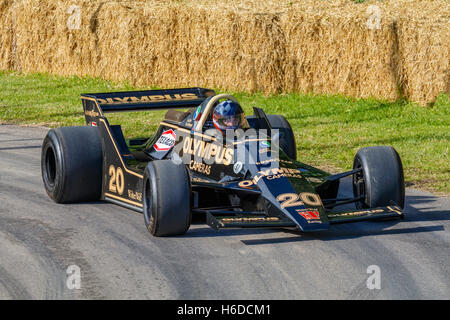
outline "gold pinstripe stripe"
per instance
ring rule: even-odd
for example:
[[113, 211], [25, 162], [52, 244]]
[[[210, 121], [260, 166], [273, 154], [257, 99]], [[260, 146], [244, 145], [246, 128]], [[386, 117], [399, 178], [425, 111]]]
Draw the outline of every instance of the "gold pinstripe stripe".
[[144, 206], [140, 203], [126, 199], [109, 193], [105, 193], [105, 196], [108, 197], [125, 202], [139, 207], [143, 207]]
[[400, 215], [402, 214], [402, 212], [390, 206], [387, 206], [388, 209]]
[[112, 141], [116, 151], [119, 156], [120, 161], [122, 165], [126, 172], [127, 172], [140, 178], [143, 178], [143, 175], [141, 175], [133, 171], [128, 169], [123, 161], [122, 157], [119, 151], [111, 134], [105, 120], [101, 118], [98, 119], [103, 122], [111, 139], [111, 141]]

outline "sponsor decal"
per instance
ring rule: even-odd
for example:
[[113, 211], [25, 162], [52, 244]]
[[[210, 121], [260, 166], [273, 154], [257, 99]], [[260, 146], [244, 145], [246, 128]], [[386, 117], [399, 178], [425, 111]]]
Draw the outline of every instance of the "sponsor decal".
[[219, 221], [226, 222], [261, 222], [274, 221], [278, 221], [281, 219], [277, 217], [240, 217], [238, 218], [224, 218]]
[[[299, 174], [295, 174], [297, 173], [289, 172], [291, 173], [283, 173], [271, 176], [267, 176], [268, 181], [269, 180], [272, 180], [283, 177], [295, 178], [299, 178], [303, 177]], [[295, 170], [297, 169], [292, 169]]]
[[95, 111], [91, 110], [86, 110], [85, 112], [85, 116], [86, 115], [90, 117], [98, 117], [99, 115], [99, 113]]
[[[384, 213], [387, 211], [384, 209], [374, 209], [370, 210], [367, 210], [350, 212], [334, 214], [329, 214], [328, 217], [335, 217], [354, 216], [358, 216], [375, 214], [380, 213]], [[390, 207], [387, 207], [388, 210], [396, 213], [401, 214], [400, 209], [397, 207], [393, 207], [399, 210], [395, 210]]]
[[239, 161], [238, 161], [234, 164], [233, 169], [234, 173], [237, 174], [241, 171], [243, 167], [243, 163]]
[[211, 170], [211, 166], [203, 163], [194, 161], [195, 160], [191, 160], [190, 163], [189, 168], [194, 171], [208, 175], [210, 174]]
[[164, 101], [190, 100], [200, 99], [196, 94], [192, 93], [184, 93], [182, 94], [177, 94], [155, 95], [131, 96], [120, 98], [121, 97], [116, 97], [103, 99], [97, 98], [98, 102], [103, 105], [113, 104], [136, 103], [148, 103]]
[[254, 163], [257, 165], [262, 165], [274, 162], [282, 162], [277, 158], [272, 158], [268, 159]]
[[269, 141], [261, 141], [260, 143], [260, 147], [265, 148], [270, 148], [271, 145]]
[[156, 151], [167, 151], [171, 149], [175, 144], [176, 139], [176, 135], [174, 131], [172, 129], [165, 131], [164, 131], [159, 138], [155, 144], [154, 147]]
[[294, 162], [289, 160], [285, 160], [277, 158], [272, 158], [268, 159], [254, 163], [257, 165], [262, 165], [274, 162], [277, 162], [285, 164], [294, 164]]
[[193, 155], [208, 161], [213, 158], [216, 164], [230, 165], [233, 160], [234, 152], [234, 148], [228, 148], [222, 145], [215, 143], [206, 142], [202, 140], [189, 137], [185, 137], [183, 144], [183, 153]]
[[194, 182], [207, 183], [211, 181], [204, 179], [203, 179], [199, 177], [193, 177], [192, 180]]
[[142, 201], [142, 193], [138, 192], [134, 192], [133, 190], [128, 189], [128, 197], [131, 199], [135, 200]]
[[252, 180], [246, 180], [239, 182], [238, 186], [243, 187], [248, 187], [254, 184], [256, 185], [259, 180], [263, 177], [265, 177], [269, 180], [278, 179], [276, 178], [285, 177], [301, 178], [300, 171], [299, 169], [286, 168], [282, 167], [283, 168], [274, 168], [266, 170], [259, 171], [253, 178]]
[[200, 118], [202, 114], [201, 111], [201, 106], [199, 106], [196, 110], [193, 116], [194, 121], [198, 121]]
[[323, 181], [323, 180], [318, 178], [312, 177], [306, 177], [309, 182], [316, 183], [322, 183]]
[[300, 215], [307, 220], [308, 223], [322, 223], [320, 220], [320, 214], [318, 210], [312, 209], [296, 209], [296, 212]]

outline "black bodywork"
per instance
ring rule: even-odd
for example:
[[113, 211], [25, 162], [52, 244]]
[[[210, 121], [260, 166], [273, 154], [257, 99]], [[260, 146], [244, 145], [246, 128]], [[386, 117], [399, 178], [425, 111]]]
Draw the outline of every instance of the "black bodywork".
[[[207, 224], [216, 229], [238, 227], [280, 227], [295, 228], [304, 231], [327, 230], [331, 224], [402, 216], [401, 209], [394, 203], [390, 206], [341, 212], [337, 212], [333, 209], [343, 204], [362, 201], [362, 197], [337, 199], [339, 180], [344, 177], [356, 174], [361, 170], [354, 170], [334, 175], [289, 158], [283, 150], [272, 153], [278, 142], [262, 109], [254, 108], [254, 115], [247, 117], [249, 127], [255, 129], [257, 133], [227, 140], [205, 131], [194, 130], [196, 123], [194, 118], [209, 99], [216, 95], [213, 90], [201, 88], [139, 91], [114, 93], [86, 94], [81, 95], [87, 125], [99, 127], [103, 150], [103, 176], [102, 199], [142, 213], [143, 207], [143, 178], [145, 167], [149, 161], [167, 159], [184, 162], [191, 178], [192, 214], [205, 215]], [[126, 140], [119, 125], [110, 125], [105, 114], [111, 112], [153, 110], [169, 109], [155, 134], [145, 139]], [[239, 160], [242, 154], [246, 154], [244, 162]], [[180, 111], [174, 109], [189, 109]]]

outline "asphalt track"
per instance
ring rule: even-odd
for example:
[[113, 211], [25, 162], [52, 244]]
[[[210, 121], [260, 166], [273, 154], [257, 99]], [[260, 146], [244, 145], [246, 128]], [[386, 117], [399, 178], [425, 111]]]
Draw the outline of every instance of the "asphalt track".
[[[430, 193], [407, 189], [406, 220], [383, 222], [367, 222], [334, 226], [329, 231], [306, 234], [275, 230], [231, 230], [217, 232], [202, 224], [194, 224], [184, 237], [154, 238], [147, 232], [141, 215], [115, 205], [102, 202], [67, 205], [58, 205], [48, 198], [42, 185], [40, 169], [40, 148], [46, 129], [10, 126], [0, 126], [0, 299], [450, 299], [450, 198], [435, 197]], [[81, 289], [69, 289], [67, 285], [67, 267], [76, 264], [81, 270]], [[367, 267], [377, 265], [380, 269], [381, 289], [367, 289]], [[343, 194], [350, 193], [348, 181], [344, 185]]]

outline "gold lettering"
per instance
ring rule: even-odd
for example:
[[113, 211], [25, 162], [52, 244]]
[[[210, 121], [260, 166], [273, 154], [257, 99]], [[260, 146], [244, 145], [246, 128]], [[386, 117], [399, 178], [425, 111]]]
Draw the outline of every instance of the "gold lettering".
[[209, 159], [214, 156], [216, 155], [218, 148], [220, 148], [220, 147], [213, 143], [211, 144], [210, 145], [209, 151], [207, 155], [207, 159]]
[[215, 143], [209, 143], [199, 139], [193, 139], [189, 137], [186, 137], [183, 143], [183, 154], [189, 154], [194, 155], [203, 159], [208, 160], [214, 157], [215, 163], [220, 164], [229, 165], [233, 161], [234, 149], [224, 147]]
[[129, 97], [130, 102], [137, 103], [141, 102], [141, 99], [136, 97]]
[[245, 222], [258, 221], [262, 222], [267, 221], [277, 221], [280, 219], [277, 217], [241, 217], [237, 218], [225, 218], [221, 219], [221, 221], [226, 222]]
[[191, 153], [192, 138], [191, 140], [189, 137], [185, 137], [183, 144], [183, 152], [184, 154]]
[[221, 149], [217, 154], [215, 159], [216, 163], [222, 163], [223, 161], [226, 150], [226, 148], [221, 148]]
[[114, 98], [116, 102], [121, 103], [127, 103], [129, 98], [130, 97], [118, 98], [120, 97], [116, 97]]
[[242, 180], [244, 181], [240, 181], [238, 184], [238, 186], [243, 188], [247, 188], [253, 185], [253, 182], [250, 180]]
[[149, 97], [151, 101], [156, 101], [165, 100], [165, 97], [162, 95], [153, 95], [149, 96]]
[[189, 166], [189, 167], [191, 170], [206, 174], [207, 175], [211, 174], [210, 173], [211, 166], [207, 165], [203, 163], [197, 162], [193, 160], [191, 160]]
[[191, 93], [183, 93], [185, 94], [181, 94], [182, 99], [183, 99], [189, 100], [196, 99], [199, 97], [195, 94]]
[[272, 171], [273, 175], [281, 174], [282, 172], [281, 168], [273, 168]]
[[171, 94], [159, 95], [155, 95], [136, 97], [137, 96], [123, 97], [124, 98], [117, 97], [102, 99], [96, 99], [101, 104], [129, 103], [148, 102], [177, 100], [187, 100], [200, 99], [197, 95], [193, 93], [184, 93], [182, 94], [177, 94], [169, 95]]
[[193, 154], [194, 154], [200, 157], [204, 157], [202, 155], [204, 151], [204, 147], [205, 145], [204, 141], [198, 139], [194, 139], [194, 150]]
[[86, 110], [85, 113], [87, 116], [94, 117], [98, 117], [99, 115], [99, 113], [91, 110]]
[[234, 149], [230, 148], [226, 148], [225, 157], [225, 161], [223, 161], [224, 166], [225, 165], [229, 165], [233, 160], [234, 153]]

